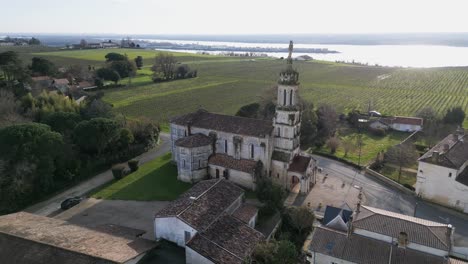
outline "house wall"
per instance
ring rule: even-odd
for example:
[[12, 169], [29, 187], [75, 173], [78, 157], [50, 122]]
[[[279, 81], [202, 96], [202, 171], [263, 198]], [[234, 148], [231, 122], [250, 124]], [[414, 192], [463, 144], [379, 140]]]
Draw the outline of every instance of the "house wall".
[[290, 183], [287, 170], [289, 163], [280, 161], [274, 160], [271, 161], [271, 166], [272, 170], [271, 177], [272, 181], [288, 189], [289, 189], [290, 185]]
[[392, 124], [391, 127], [395, 130], [399, 131], [408, 132], [420, 131], [422, 128], [422, 127], [418, 125], [401, 124], [395, 123], [397, 124]]
[[186, 247], [185, 249], [186, 259], [186, 263], [189, 264], [214, 264], [214, 263], [189, 247]]
[[312, 255], [310, 263], [317, 264], [334, 264], [332, 263], [341, 264], [352, 264], [355, 262], [352, 262], [344, 260], [330, 256], [319, 253], [311, 252]]
[[[298, 86], [296, 85], [284, 85], [278, 84], [277, 93], [277, 105], [282, 106], [287, 106], [291, 105], [290, 96], [291, 98], [291, 91], [292, 93], [292, 105], [296, 105], [299, 101], [298, 100], [298, 95], [297, 90], [298, 92]], [[285, 100], [284, 99], [285, 94], [286, 96], [286, 100]], [[285, 102], [285, 101], [286, 101], [286, 105]]]
[[255, 228], [256, 223], [258, 216], [258, 212], [249, 220], [248, 224], [251, 228]]
[[[457, 174], [462, 171], [463, 167], [458, 172], [457, 170], [424, 162], [419, 162], [418, 169], [416, 187], [416, 193], [421, 197], [425, 199], [461, 210], [463, 210], [468, 213], [468, 187], [456, 181]], [[448, 177], [451, 172], [452, 176]]]
[[216, 178], [216, 169], [220, 170], [219, 171], [219, 178], [223, 177], [224, 173], [222, 173], [226, 170], [228, 171], [228, 175], [227, 180], [228, 180], [248, 189], [253, 190], [255, 190], [256, 186], [253, 175], [248, 173], [231, 169], [227, 169], [223, 167], [211, 164], [209, 164], [209, 167], [208, 172], [211, 178]]
[[197, 231], [187, 224], [181, 220], [176, 217], [166, 217], [164, 218], [155, 218], [154, 225], [155, 234], [156, 240], [165, 239], [174, 243], [181, 247], [185, 247], [185, 231], [190, 232], [192, 238], [197, 232]]

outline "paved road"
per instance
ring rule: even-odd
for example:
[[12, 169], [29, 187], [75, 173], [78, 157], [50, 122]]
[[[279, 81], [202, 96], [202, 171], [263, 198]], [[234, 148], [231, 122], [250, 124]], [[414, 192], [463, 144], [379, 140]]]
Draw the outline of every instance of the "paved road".
[[386, 184], [373, 177], [360, 173], [355, 169], [337, 161], [314, 155], [319, 162], [319, 166], [323, 168], [325, 173], [336, 176], [348, 183], [362, 187], [365, 195], [367, 199], [366, 204], [370, 206], [408, 215], [414, 215], [416, 208], [416, 217], [418, 217], [433, 221], [452, 224], [455, 228], [455, 246], [468, 247], [468, 215], [463, 214], [449, 209], [428, 203], [417, 198], [385, 185]]
[[[45, 216], [49, 216], [57, 213], [60, 209], [60, 203], [67, 198], [77, 196], [82, 196], [95, 188], [100, 186], [112, 180], [113, 178], [111, 170], [110, 169], [93, 177], [71, 188], [48, 199], [25, 209], [24, 211]], [[169, 134], [161, 133], [160, 135], [161, 141], [160, 145], [149, 151], [137, 157], [142, 165], [143, 164], [156, 158], [170, 151], [170, 141]]]

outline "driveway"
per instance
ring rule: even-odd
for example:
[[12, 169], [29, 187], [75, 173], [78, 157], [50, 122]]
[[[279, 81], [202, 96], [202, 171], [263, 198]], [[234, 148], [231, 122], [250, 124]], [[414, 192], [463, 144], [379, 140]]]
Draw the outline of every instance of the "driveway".
[[[27, 212], [45, 216], [50, 216], [58, 213], [61, 211], [60, 206], [61, 202], [69, 197], [82, 196], [94, 189], [114, 179], [110, 169], [93, 177], [81, 183], [46, 200], [29, 207], [23, 210]], [[143, 164], [165, 154], [170, 151], [170, 139], [169, 134], [165, 133], [160, 134], [161, 143], [156, 147], [144, 153], [136, 158]]]
[[75, 224], [93, 229], [93, 227], [97, 229], [105, 225], [116, 225], [145, 231], [143, 238], [154, 240], [154, 215], [171, 202], [165, 201], [134, 201], [112, 200], [105, 200], [89, 198], [74, 207], [55, 216], [54, 218], [60, 219]]
[[455, 228], [455, 233], [454, 237], [456, 246], [463, 247], [468, 247], [468, 215], [443, 207], [432, 204], [385, 185], [386, 184], [371, 176], [366, 175], [359, 172], [355, 169], [337, 161], [315, 155], [312, 156], [319, 161], [319, 166], [323, 168], [325, 173], [338, 177], [353, 186], [356, 185], [362, 187], [366, 200], [365, 204], [374, 207], [407, 215], [415, 216], [421, 218], [437, 222], [452, 224]]

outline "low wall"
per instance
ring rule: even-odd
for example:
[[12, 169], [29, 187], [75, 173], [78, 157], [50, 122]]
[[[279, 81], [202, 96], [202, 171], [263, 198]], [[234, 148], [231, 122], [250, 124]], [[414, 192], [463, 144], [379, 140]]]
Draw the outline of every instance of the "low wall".
[[409, 195], [416, 195], [414, 191], [412, 191], [400, 184], [394, 181], [375, 171], [367, 167], [366, 166], [365, 171], [368, 175], [372, 176], [385, 183]]

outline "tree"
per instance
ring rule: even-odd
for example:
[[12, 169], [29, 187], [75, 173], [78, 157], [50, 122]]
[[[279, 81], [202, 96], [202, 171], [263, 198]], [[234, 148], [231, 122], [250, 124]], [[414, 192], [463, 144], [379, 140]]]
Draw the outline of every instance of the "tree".
[[91, 100], [86, 102], [88, 103], [83, 107], [81, 109], [81, 115], [86, 119], [99, 118], [97, 117], [108, 118], [113, 118], [114, 116], [113, 112], [112, 111], [112, 107], [107, 103], [103, 101], [99, 98], [91, 99]]
[[176, 67], [175, 76], [176, 79], [182, 79], [187, 77], [187, 75], [190, 71], [190, 69], [188, 65], [180, 65]]
[[12, 87], [15, 81], [23, 82], [28, 81], [30, 77], [27, 71], [23, 68], [22, 63], [17, 52], [11, 51], [7, 51], [0, 54], [0, 70], [3, 76], [9, 87]]
[[117, 84], [121, 77], [118, 72], [112, 69], [108, 68], [101, 68], [96, 71], [96, 73], [97, 77], [101, 78], [101, 79], [109, 81], [113, 81], [116, 85]]
[[245, 105], [240, 108], [236, 114], [236, 116], [252, 118], [258, 118], [259, 116], [260, 104], [258, 103], [254, 103], [246, 105]]
[[326, 143], [327, 147], [329, 148], [331, 153], [334, 155], [337, 149], [340, 145], [340, 139], [338, 137], [334, 136], [334, 137], [329, 138]]
[[114, 120], [103, 118], [92, 118], [94, 119], [83, 121], [78, 123], [74, 130], [73, 134], [75, 143], [79, 146], [82, 151], [92, 154], [96, 154], [100, 155], [108, 148], [119, 139], [120, 134], [120, 130], [118, 124]]
[[125, 55], [120, 54], [118, 53], [112, 52], [105, 55], [106, 61], [107, 62], [124, 61], [127, 59]]
[[418, 111], [417, 110], [416, 116], [422, 118], [424, 121], [424, 126], [426, 126], [426, 124], [438, 121], [437, 117], [437, 113], [435, 111], [432, 107], [426, 107], [424, 108], [423, 108]]
[[10, 91], [4, 89], [0, 89], [0, 128], [8, 126], [14, 124], [21, 123], [29, 121], [21, 115], [21, 105], [19, 101], [17, 101], [13, 93]]
[[31, 45], [39, 45], [41, 44], [40, 40], [33, 37], [29, 40], [28, 39], [28, 44]]
[[269, 240], [271, 241], [259, 243], [255, 248], [252, 254], [252, 262], [260, 264], [293, 264], [298, 263], [298, 254], [295, 245], [289, 241], [285, 240], [279, 240], [281, 241], [273, 240]]
[[306, 234], [312, 229], [312, 225], [315, 219], [315, 217], [313, 213], [306, 207], [290, 207], [286, 212], [286, 214], [288, 218], [288, 222], [293, 229], [301, 236], [304, 234]]
[[313, 145], [315, 140], [317, 136], [317, 116], [313, 108], [313, 104], [308, 102], [302, 101], [302, 107], [301, 105], [302, 113], [302, 117], [300, 131], [300, 142], [302, 147], [309, 147]]
[[319, 146], [323, 145], [327, 141], [325, 140], [335, 133], [337, 124], [337, 116], [336, 111], [334, 107], [330, 105], [323, 105], [318, 108], [317, 113], [318, 120], [317, 125], [318, 134], [315, 144]]
[[143, 58], [142, 56], [138, 56], [135, 58], [135, 62], [137, 69], [138, 67], [138, 71], [139, 69], [140, 71], [143, 66]]
[[277, 210], [281, 210], [283, 206], [283, 201], [286, 197], [286, 193], [282, 187], [278, 185], [273, 183], [270, 179], [263, 177], [258, 180], [256, 190], [257, 197], [261, 202], [265, 204], [264, 209], [266, 214], [272, 214]]
[[46, 59], [39, 57], [33, 57], [32, 59], [32, 63], [30, 67], [31, 71], [34, 73], [41, 75], [53, 75], [55, 74], [57, 70], [55, 65], [50, 61]]
[[455, 125], [462, 126], [463, 122], [465, 118], [465, 114], [464, 110], [461, 107], [457, 106], [459, 107], [455, 107], [448, 109], [446, 114], [443, 119], [443, 122], [446, 124], [451, 124]]
[[160, 130], [159, 126], [150, 120], [146, 118], [138, 118], [140, 119], [128, 121], [128, 127], [132, 133], [134, 137], [134, 142], [138, 144], [143, 144], [144, 146], [151, 147], [155, 146], [158, 141], [159, 137]]
[[341, 144], [344, 150], [344, 157], [347, 157], [348, 153], [356, 148], [356, 146], [351, 138], [344, 138], [346, 139], [342, 140]]
[[158, 78], [158, 75], [162, 75], [163, 79], [168, 80], [173, 79], [174, 77], [174, 72], [175, 66], [177, 62], [175, 58], [172, 54], [162, 52], [157, 55], [155, 59], [155, 63], [152, 68], [152, 70], [154, 73], [154, 78]]
[[80, 42], [80, 47], [82, 48], [86, 48], [88, 45], [87, 41], [85, 39], [81, 39]]
[[127, 59], [124, 60], [112, 61], [109, 66], [109, 68], [117, 72], [121, 78], [125, 78], [130, 76], [134, 73], [136, 72], [136, 68], [135, 64]]
[[384, 156], [384, 161], [397, 165], [399, 169], [398, 174], [398, 182], [400, 182], [401, 176], [402, 168], [412, 165], [417, 161], [418, 155], [415, 148], [413, 144], [409, 143], [405, 143], [403, 144], [399, 144], [388, 149]]
[[81, 120], [81, 116], [78, 113], [74, 112], [64, 112], [58, 111], [60, 112], [53, 112], [46, 116], [43, 122], [44, 123], [50, 126], [52, 130], [57, 132], [65, 136], [71, 136], [73, 130], [76, 126]]

